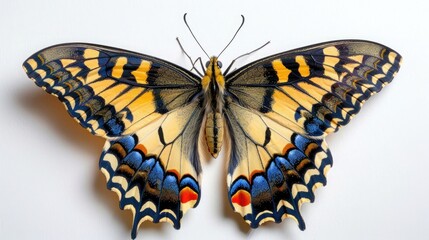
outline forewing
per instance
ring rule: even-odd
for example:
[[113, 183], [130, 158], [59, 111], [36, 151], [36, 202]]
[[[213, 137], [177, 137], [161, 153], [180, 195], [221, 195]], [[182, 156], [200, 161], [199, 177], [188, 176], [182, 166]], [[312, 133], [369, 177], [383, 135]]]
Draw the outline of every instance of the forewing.
[[347, 124], [353, 116], [358, 113], [364, 103], [369, 97], [378, 92], [392, 80], [400, 66], [401, 58], [399, 54], [389, 48], [376, 43], [356, 40], [346, 40], [319, 44], [290, 51], [271, 56], [254, 62], [237, 70], [226, 76], [226, 115], [232, 142], [232, 149], [229, 157], [228, 180], [230, 201], [235, 211], [239, 212], [253, 228], [267, 221], [279, 222], [286, 217], [291, 217], [297, 221], [302, 230], [305, 226], [299, 211], [300, 205], [305, 202], [314, 200], [314, 189], [318, 186], [326, 184], [326, 172], [332, 165], [332, 158], [324, 138], [328, 134]]
[[80, 43], [72, 43], [53, 46], [42, 50], [34, 54], [24, 62], [23, 66], [28, 76], [47, 92], [58, 97], [73, 118], [95, 135], [110, 137], [114, 137], [126, 135], [133, 133], [142, 127], [154, 121], [173, 109], [180, 107], [190, 102], [194, 95], [200, 91], [200, 84], [197, 76], [182, 68], [166, 61], [149, 56], [128, 51], [104, 46]]
[[356, 40], [346, 40], [319, 44], [282, 53], [262, 59], [243, 67], [226, 76], [226, 89], [241, 105], [255, 109], [282, 125], [293, 130], [298, 133], [312, 137], [320, 137], [336, 131], [342, 126], [346, 125], [354, 115], [358, 113], [365, 101], [371, 96], [392, 81], [400, 66], [401, 56], [390, 48], [372, 42]]

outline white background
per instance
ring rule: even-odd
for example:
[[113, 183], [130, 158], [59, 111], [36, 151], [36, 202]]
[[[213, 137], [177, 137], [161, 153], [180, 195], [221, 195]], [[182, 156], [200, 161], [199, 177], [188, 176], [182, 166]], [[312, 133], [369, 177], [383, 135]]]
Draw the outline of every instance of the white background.
[[204, 56], [183, 23], [182, 16], [187, 11], [189, 23], [207, 52], [216, 56], [230, 39], [240, 23], [242, 13], [246, 18], [246, 23], [236, 39], [223, 55], [221, 59], [226, 66], [234, 57], [258, 47], [270, 39], [271, 44], [254, 54], [239, 61], [236, 66], [282, 51], [324, 41], [349, 38], [366, 39], [382, 43], [396, 50], [404, 56], [403, 65], [393, 83], [371, 99], [349, 125], [327, 139], [334, 158], [334, 166], [328, 175], [328, 186], [318, 190], [315, 203], [303, 205], [302, 212], [308, 229], [302, 232], [291, 219], [279, 224], [267, 224], [251, 233], [239, 215], [232, 212], [227, 201], [224, 170], [225, 161], [221, 158], [205, 162], [200, 205], [186, 214], [182, 220], [182, 228], [178, 231], [168, 224], [143, 223], [138, 235], [138, 239], [346, 239], [429, 239], [428, 175], [429, 95], [428, 63], [429, 55], [428, 6], [411, 1], [302, 1], [121, 1], [24, 1], [0, 0], [0, 133], [0, 239], [130, 239], [131, 213], [119, 210], [117, 196], [106, 189], [104, 176], [98, 171], [98, 160], [104, 140], [91, 135], [70, 118], [60, 102], [37, 87], [28, 79], [21, 68], [22, 61], [40, 49], [58, 43], [79, 41], [96, 43], [128, 49], [159, 57], [188, 68], [189, 64], [174, 39], [178, 36], [187, 50], [193, 57]]

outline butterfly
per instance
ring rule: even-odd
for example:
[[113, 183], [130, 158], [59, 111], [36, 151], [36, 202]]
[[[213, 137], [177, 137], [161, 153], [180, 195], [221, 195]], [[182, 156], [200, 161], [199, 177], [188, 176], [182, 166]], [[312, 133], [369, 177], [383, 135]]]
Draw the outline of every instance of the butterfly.
[[325, 140], [326, 135], [337, 131], [359, 112], [364, 102], [392, 81], [400, 66], [401, 56], [390, 48], [374, 42], [359, 40], [341, 40], [317, 44], [280, 53], [257, 60], [224, 75], [218, 57], [210, 57], [203, 77], [162, 59], [121, 49], [86, 43], [71, 43], [52, 46], [35, 53], [22, 64], [29, 78], [45, 91], [57, 97], [65, 106], [70, 115], [92, 134], [107, 138], [98, 165], [107, 180], [107, 188], [118, 194], [120, 209], [130, 209], [133, 214], [132, 239], [136, 237], [139, 226], [143, 221], [170, 222], [176, 229], [180, 228], [180, 220], [189, 209], [197, 206], [201, 196], [200, 176], [202, 171], [200, 161], [202, 152], [206, 151], [216, 158], [224, 145], [229, 142], [225, 157], [227, 161], [227, 181], [229, 201], [234, 211], [240, 213], [252, 229], [268, 221], [279, 222], [286, 218], [293, 218], [302, 230], [306, 227], [299, 209], [304, 202], [313, 202], [315, 189], [326, 184], [326, 175], [332, 164], [332, 157]]

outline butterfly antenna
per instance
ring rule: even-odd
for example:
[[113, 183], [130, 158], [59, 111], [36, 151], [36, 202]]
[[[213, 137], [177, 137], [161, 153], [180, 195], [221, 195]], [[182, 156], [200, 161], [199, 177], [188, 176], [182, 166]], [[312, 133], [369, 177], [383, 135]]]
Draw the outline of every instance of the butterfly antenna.
[[183, 19], [184, 17], [184, 20], [185, 24], [190, 32], [194, 39], [197, 43], [208, 58], [210, 59], [209, 55], [207, 53], [197, 39], [191, 29], [188, 23], [187, 22], [187, 18], [186, 20], [187, 13], [185, 13]]
[[240, 30], [244, 24], [245, 20], [245, 17], [242, 15], [241, 14], [242, 20], [242, 21], [239, 27], [236, 31], [232, 38], [222, 51], [220, 53], [217, 57], [221, 57], [220, 56], [228, 47], [233, 41]]
[[[198, 60], [201, 62], [201, 58], [197, 58], [194, 62], [192, 59], [188, 53], [187, 53], [179, 40], [178, 36], [177, 38], [176, 36], [176, 41], [178, 42], [179, 46], [184, 54], [186, 55], [191, 63], [192, 67], [190, 71], [194, 70], [202, 77], [203, 75], [198, 71], [199, 70], [195, 68], [195, 65]], [[204, 69], [203, 67], [202, 69]]]
[[241, 55], [235, 58], [231, 63], [226, 70], [225, 69], [224, 75], [226, 75], [232, 66], [235, 62], [237, 60], [245, 56], [247, 56], [261, 49], [270, 43], [270, 41], [267, 42], [261, 46], [251, 51]]

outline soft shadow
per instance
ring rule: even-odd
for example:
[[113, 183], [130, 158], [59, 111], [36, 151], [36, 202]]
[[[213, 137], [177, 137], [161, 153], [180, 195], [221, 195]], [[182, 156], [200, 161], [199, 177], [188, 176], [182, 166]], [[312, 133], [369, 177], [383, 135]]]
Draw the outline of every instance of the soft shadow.
[[[73, 145], [81, 151], [87, 152], [94, 160], [98, 167], [98, 162], [105, 140], [104, 138], [94, 136], [81, 126], [69, 115], [64, 106], [59, 100], [52, 96], [47, 94], [40, 89], [27, 89], [19, 89], [16, 94], [16, 101], [24, 110], [29, 112], [41, 120], [47, 122], [58, 135], [62, 137], [71, 145]], [[122, 211], [119, 207], [119, 203], [117, 195], [106, 188], [106, 183], [104, 175], [98, 171], [98, 174], [94, 174], [93, 189], [96, 196], [103, 205], [111, 211], [113, 216], [118, 219], [127, 230], [130, 230], [132, 226], [132, 213], [129, 211]], [[159, 230], [163, 228], [160, 224], [146, 223], [141, 224], [144, 228]]]
[[281, 232], [284, 239], [294, 239], [294, 234], [293, 236], [291, 229], [291, 225], [293, 228], [295, 224], [297, 228], [296, 223], [291, 219], [290, 218], [286, 218], [286, 219], [279, 223], [271, 222], [267, 222], [255, 229], [250, 229], [250, 230], [246, 238], [248, 240], [253, 239], [257, 239], [253, 236], [256, 231], [261, 231], [261, 229], [264, 229], [264, 232]]
[[94, 156], [94, 159], [97, 159], [101, 152], [102, 147], [104, 143], [104, 139], [92, 136], [88, 131], [83, 128], [73, 119], [69, 115], [62, 103], [53, 97], [38, 89], [30, 89], [21, 89], [21, 91], [16, 94], [17, 102], [22, 108], [43, 121], [49, 123], [50, 126], [70, 144], [75, 146], [82, 151]]

